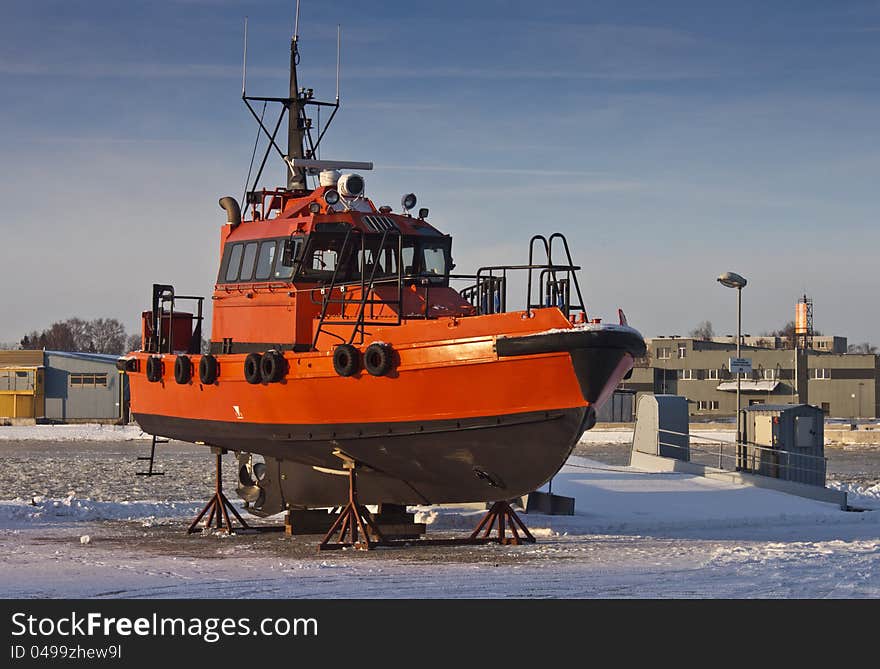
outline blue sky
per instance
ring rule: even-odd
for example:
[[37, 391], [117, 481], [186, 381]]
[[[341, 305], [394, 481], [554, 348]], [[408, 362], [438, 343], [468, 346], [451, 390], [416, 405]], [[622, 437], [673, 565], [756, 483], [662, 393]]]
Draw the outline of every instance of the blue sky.
[[[814, 298], [817, 329], [880, 344], [880, 314], [876, 306], [880, 143], [880, 3], [876, 2], [470, 2], [305, 2], [301, 11], [301, 81], [327, 100], [334, 95], [336, 23], [343, 26], [342, 108], [323, 146], [322, 158], [373, 160], [377, 169], [367, 175], [368, 196], [397, 207], [401, 193], [415, 191], [437, 226], [452, 234], [458, 271], [486, 264], [524, 262], [528, 238], [535, 232], [564, 231], [583, 270], [581, 281], [590, 315], [611, 318], [619, 305], [643, 334], [683, 334], [707, 318], [721, 334], [735, 330], [735, 295], [713, 280], [721, 271], [734, 270], [751, 280], [744, 294], [743, 330], [757, 334], [793, 319], [796, 299], [805, 291]], [[114, 316], [134, 331], [153, 282], [172, 283], [182, 292], [209, 295], [216, 272], [220, 195], [241, 196], [256, 130], [240, 100], [242, 21], [247, 14], [250, 26], [248, 92], [282, 96], [294, 3], [208, 0], [54, 2], [31, 0], [4, 4], [4, 38], [0, 46], [0, 135], [3, 250], [0, 341], [15, 341], [25, 332], [64, 318]], [[282, 182], [283, 166], [271, 161], [266, 186]]]

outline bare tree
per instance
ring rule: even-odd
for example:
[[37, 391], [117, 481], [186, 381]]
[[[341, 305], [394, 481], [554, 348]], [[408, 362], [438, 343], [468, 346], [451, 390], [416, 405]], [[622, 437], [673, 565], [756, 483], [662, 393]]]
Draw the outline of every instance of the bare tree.
[[142, 344], [142, 338], [140, 334], [133, 334], [128, 336], [125, 348], [126, 348], [126, 351], [137, 351], [141, 350]]
[[118, 355], [123, 353], [126, 345], [126, 333], [123, 324], [115, 318], [99, 318], [88, 322], [86, 326], [86, 335], [89, 341], [89, 352], [112, 354]]
[[101, 318], [88, 321], [77, 318], [73, 318], [54, 323], [49, 328], [42, 331], [31, 331], [24, 336], [20, 343], [22, 349], [42, 349], [64, 351], [118, 354], [122, 353], [126, 343], [126, 335], [124, 327], [120, 321], [110, 318]]
[[876, 354], [878, 351], [878, 347], [867, 342], [863, 342], [858, 344], [852, 344], [848, 345], [847, 351], [848, 353], [867, 354]]
[[690, 331], [690, 336], [695, 339], [699, 339], [707, 341], [716, 335], [715, 334], [714, 329], [710, 321], [706, 320], [699, 323], [697, 327]]
[[65, 322], [70, 329], [73, 337], [75, 348], [72, 350], [79, 351], [89, 351], [90, 347], [89, 322], [75, 317], [69, 319]]
[[43, 349], [63, 351], [76, 351], [76, 344], [73, 332], [66, 322], [55, 322], [48, 329], [43, 331], [38, 338], [39, 348]]

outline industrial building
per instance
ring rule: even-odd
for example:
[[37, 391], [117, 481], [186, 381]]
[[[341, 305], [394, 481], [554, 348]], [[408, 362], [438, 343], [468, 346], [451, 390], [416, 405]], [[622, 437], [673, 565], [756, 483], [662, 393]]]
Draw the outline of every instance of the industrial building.
[[123, 422], [128, 418], [129, 395], [127, 376], [115, 368], [117, 356], [87, 353], [32, 350], [0, 351], [0, 423], [66, 422]]
[[[845, 353], [847, 346], [846, 338], [814, 336], [809, 348], [794, 346], [780, 337], [743, 337], [741, 357], [752, 359], [752, 373], [741, 378], [742, 407], [764, 404], [808, 403], [822, 408], [826, 416], [842, 418], [877, 418], [880, 393], [880, 355]], [[642, 394], [647, 393], [680, 395], [687, 398], [689, 415], [709, 418], [731, 416], [736, 414], [736, 376], [728, 371], [729, 358], [737, 356], [735, 337], [716, 337], [708, 339], [672, 336], [647, 339], [648, 355], [638, 362], [630, 378], [621, 383], [620, 388]]]

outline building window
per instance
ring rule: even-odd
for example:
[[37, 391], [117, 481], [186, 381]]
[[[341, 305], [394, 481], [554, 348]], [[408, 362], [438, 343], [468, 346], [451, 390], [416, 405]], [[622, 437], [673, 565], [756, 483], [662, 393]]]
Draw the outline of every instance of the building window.
[[687, 355], [687, 348], [685, 344], [679, 344], [678, 347], [678, 358], [681, 359], [685, 358]]
[[70, 386], [73, 388], [82, 388], [86, 387], [90, 388], [103, 387], [107, 386], [108, 377], [107, 373], [70, 373]]
[[683, 380], [694, 380], [696, 377], [695, 370], [689, 369], [682, 369], [678, 371], [678, 379]]
[[671, 359], [671, 348], [667, 347], [657, 347], [657, 359]]
[[698, 403], [698, 410], [719, 410], [719, 400], [699, 400]]
[[824, 414], [829, 415], [830, 413], [830, 403], [826, 402], [822, 402], [821, 404], [821, 408]]
[[809, 378], [819, 380], [826, 380], [831, 378], [830, 369], [818, 368], [814, 368], [809, 370], [810, 371]]
[[761, 399], [750, 399], [749, 402], [749, 406], [760, 405], [765, 404], [765, 400]]
[[707, 378], [710, 380], [720, 380], [720, 370], [716, 369], [707, 369]]
[[777, 380], [777, 370], [774, 368], [765, 368], [763, 371], [763, 376], [764, 380]]

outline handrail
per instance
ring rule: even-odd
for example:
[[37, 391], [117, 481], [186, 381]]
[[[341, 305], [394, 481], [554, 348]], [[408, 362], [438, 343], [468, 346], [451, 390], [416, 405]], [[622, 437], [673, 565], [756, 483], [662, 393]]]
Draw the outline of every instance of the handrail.
[[[403, 275], [400, 261], [402, 242], [402, 237], [398, 230], [385, 230], [375, 248], [377, 253], [381, 253], [390, 234], [397, 237], [397, 277], [377, 280], [376, 275], [379, 267], [378, 256], [374, 260], [368, 281], [366, 277], [366, 272], [362, 269], [359, 281], [336, 282], [342, 262], [336, 262], [329, 284], [308, 290], [314, 301], [314, 291], [319, 290], [322, 295], [322, 308], [311, 348], [316, 349], [318, 340], [326, 325], [352, 325], [352, 330], [347, 343], [352, 344], [359, 331], [362, 342], [367, 319], [365, 314], [368, 304], [370, 308], [370, 319], [376, 319], [372, 307], [378, 304], [392, 306], [397, 305], [397, 322], [393, 325], [399, 325], [402, 320], [402, 306], [403, 298], [402, 285]], [[360, 284], [361, 292], [356, 315], [352, 320], [344, 317], [346, 304], [351, 303], [344, 295], [341, 299], [333, 299], [333, 290], [339, 288], [344, 294], [344, 287]], [[376, 284], [395, 281], [398, 287], [396, 300], [374, 299], [367, 297], [374, 291]], [[346, 234], [337, 259], [344, 258], [353, 233], [359, 234], [362, 263], [366, 261], [366, 235], [350, 227]], [[328, 319], [327, 312], [330, 304], [341, 304], [340, 317], [336, 320]], [[382, 323], [389, 326], [393, 323]]]
[[[659, 428], [657, 436], [658, 455], [661, 447], [683, 451], [687, 456], [689, 461], [693, 461], [692, 454], [718, 459], [717, 468], [767, 475], [771, 477], [816, 484], [820, 479], [823, 486], [827, 465], [827, 457], [760, 445], [753, 442], [724, 440]], [[661, 433], [673, 436], [688, 437], [688, 446], [661, 439]], [[713, 448], [699, 448], [699, 444], [710, 446], [717, 445], [717, 450]], [[729, 447], [734, 453], [725, 453], [725, 447]], [[690, 440], [697, 440], [697, 446]]]

